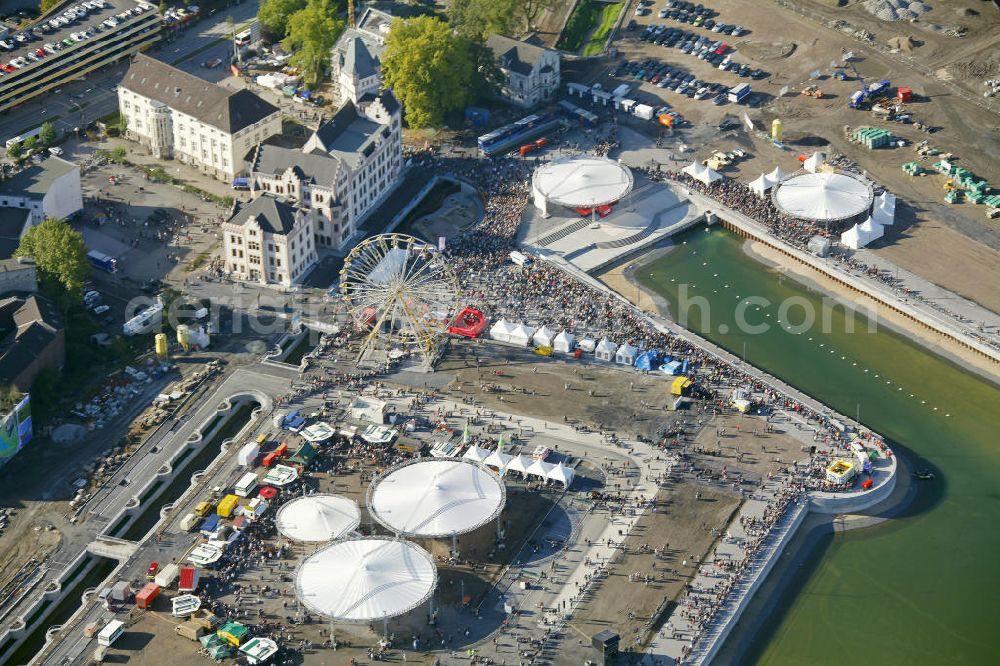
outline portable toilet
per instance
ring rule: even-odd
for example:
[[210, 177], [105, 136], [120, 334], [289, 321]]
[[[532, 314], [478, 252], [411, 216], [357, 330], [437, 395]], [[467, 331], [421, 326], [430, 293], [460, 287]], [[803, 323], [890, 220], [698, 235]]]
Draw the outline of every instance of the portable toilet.
[[772, 122], [771, 131], [771, 136], [773, 141], [781, 143], [782, 138], [783, 127], [780, 118], [775, 118]]
[[155, 337], [155, 352], [158, 358], [163, 359], [167, 358], [168, 348], [168, 342], [166, 334], [162, 333], [158, 333]]

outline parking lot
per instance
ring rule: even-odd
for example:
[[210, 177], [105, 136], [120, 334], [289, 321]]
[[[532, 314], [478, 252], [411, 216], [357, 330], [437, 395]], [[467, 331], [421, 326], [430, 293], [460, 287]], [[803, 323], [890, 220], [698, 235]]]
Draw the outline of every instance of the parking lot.
[[[733, 43], [750, 35], [751, 31], [709, 6], [673, 0], [655, 6], [650, 0], [641, 0], [616, 41], [618, 59], [593, 82], [599, 82], [609, 92], [624, 84], [631, 87], [628, 97], [657, 109], [656, 117], [668, 109], [695, 122], [715, 122], [731, 111], [735, 100], [727, 94], [742, 84], [763, 83], [771, 73], [738, 49]], [[754, 103], [770, 97], [751, 96], [738, 101]]]

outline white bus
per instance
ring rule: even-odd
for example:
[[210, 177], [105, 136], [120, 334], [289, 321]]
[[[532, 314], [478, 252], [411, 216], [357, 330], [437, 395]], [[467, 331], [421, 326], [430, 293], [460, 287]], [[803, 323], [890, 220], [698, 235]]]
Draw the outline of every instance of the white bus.
[[743, 83], [738, 85], [729, 91], [728, 96], [729, 101], [735, 103], [740, 103], [753, 91], [750, 85], [746, 83]]
[[101, 631], [98, 635], [98, 644], [102, 646], [110, 646], [123, 634], [124, 624], [122, 621], [116, 620], [111, 620]]
[[8, 149], [15, 143], [21, 144], [30, 137], [35, 136], [39, 136], [41, 131], [41, 126], [40, 126], [7, 140], [5, 144], [5, 148]]
[[258, 480], [256, 473], [252, 472], [248, 472], [242, 476], [235, 486], [235, 495], [242, 497], [248, 497], [257, 486]]

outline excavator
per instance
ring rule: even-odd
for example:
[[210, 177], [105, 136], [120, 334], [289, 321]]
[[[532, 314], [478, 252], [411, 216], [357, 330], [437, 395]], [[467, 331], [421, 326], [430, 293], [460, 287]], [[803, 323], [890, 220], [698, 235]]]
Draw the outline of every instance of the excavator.
[[823, 93], [821, 89], [819, 89], [817, 85], [810, 85], [801, 91], [801, 95], [806, 96], [813, 97], [819, 99], [823, 97]]

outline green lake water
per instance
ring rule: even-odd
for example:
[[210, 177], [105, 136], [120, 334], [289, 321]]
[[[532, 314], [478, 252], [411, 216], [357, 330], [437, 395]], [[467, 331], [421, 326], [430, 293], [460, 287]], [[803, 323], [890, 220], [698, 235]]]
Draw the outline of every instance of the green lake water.
[[[679, 248], [637, 270], [639, 281], [668, 300], [675, 319], [683, 283], [689, 299], [701, 298], [708, 308], [691, 307], [686, 326], [737, 355], [756, 365], [844, 414], [859, 417], [864, 424], [882, 434], [918, 468], [933, 468], [937, 479], [919, 483], [916, 501], [897, 519], [874, 528], [824, 537], [752, 647], [745, 662], [765, 665], [874, 664], [1000, 664], [996, 637], [1000, 623], [1000, 389], [885, 327], [871, 334], [866, 317], [834, 308], [822, 326], [822, 295], [744, 254], [741, 239], [719, 228], [709, 233], [699, 229], [678, 238]], [[816, 312], [816, 323], [807, 330], [784, 328], [802, 324], [807, 307]], [[739, 320], [738, 305], [749, 297], [764, 297], [770, 304], [750, 304]], [[738, 322], [769, 326], [765, 332], [741, 332]]]

